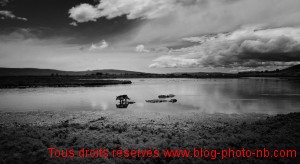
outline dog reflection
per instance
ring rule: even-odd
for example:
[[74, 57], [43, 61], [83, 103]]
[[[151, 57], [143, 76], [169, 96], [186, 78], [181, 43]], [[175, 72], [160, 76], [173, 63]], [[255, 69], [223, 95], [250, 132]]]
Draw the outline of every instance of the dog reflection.
[[127, 108], [129, 104], [127, 103], [120, 103], [115, 105], [117, 106], [115, 107], [120, 108]]

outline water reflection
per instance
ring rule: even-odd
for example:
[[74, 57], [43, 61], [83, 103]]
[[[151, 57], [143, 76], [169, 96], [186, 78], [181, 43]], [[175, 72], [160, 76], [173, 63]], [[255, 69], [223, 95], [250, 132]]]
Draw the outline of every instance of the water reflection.
[[[19, 89], [4, 89], [0, 90], [0, 111], [21, 111], [44, 110], [117, 110], [117, 108], [122, 108], [152, 111], [157, 112], [187, 112], [191, 111], [215, 113], [215, 112], [228, 113], [249, 113], [254, 112], [275, 114], [276, 113], [300, 112], [300, 86], [299, 82], [275, 79], [251, 78], [249, 79], [146, 79], [142, 81], [139, 79], [133, 79], [133, 85], [122, 85], [92, 88], [85, 87], [79, 88], [41, 88]], [[176, 94], [177, 103], [146, 103], [145, 100], [150, 100], [164, 94]], [[122, 102], [118, 100], [116, 105], [116, 96], [126, 94], [136, 103], [132, 105], [130, 100]]]
[[127, 103], [120, 103], [115, 105], [117, 106], [115, 107], [120, 108], [127, 108], [129, 104]]
[[116, 104], [116, 107], [119, 108], [127, 108], [129, 104], [133, 104], [136, 102], [132, 101], [127, 101], [131, 99], [126, 95], [120, 95], [116, 97], [116, 100], [119, 100], [119, 104]]

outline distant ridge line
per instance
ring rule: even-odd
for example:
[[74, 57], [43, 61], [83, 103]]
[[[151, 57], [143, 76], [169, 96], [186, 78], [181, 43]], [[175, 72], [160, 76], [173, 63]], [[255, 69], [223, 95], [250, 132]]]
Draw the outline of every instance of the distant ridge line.
[[131, 71], [124, 70], [106, 69], [98, 70], [78, 71], [66, 71], [53, 69], [49, 69], [31, 68], [8, 68], [0, 67], [0, 76], [50, 76], [51, 74], [68, 75], [83, 75], [100, 73], [114, 74], [118, 75], [119, 74], [139, 74], [143, 73], [146, 74], [148, 73]]

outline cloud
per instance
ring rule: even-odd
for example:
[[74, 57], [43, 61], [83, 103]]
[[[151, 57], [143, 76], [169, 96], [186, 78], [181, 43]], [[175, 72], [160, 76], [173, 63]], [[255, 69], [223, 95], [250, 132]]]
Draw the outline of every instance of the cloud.
[[[207, 4], [209, 2], [206, 0], [154, 0], [156, 1], [150, 0], [100, 0], [98, 5], [93, 6], [89, 4], [82, 4], [71, 9], [70, 9], [69, 13], [82, 13], [83, 15], [87, 15], [91, 12], [93, 16], [88, 16], [84, 18], [90, 18], [89, 21], [93, 21], [98, 18], [103, 17], [110, 19], [120, 16], [125, 15], [127, 16], [127, 19], [135, 19], [139, 18], [144, 19], [153, 19], [162, 17], [167, 16], [175, 12], [184, 8], [189, 8], [192, 6], [198, 5], [202, 6]], [[237, 0], [221, 0], [221, 3], [231, 3]], [[79, 22], [81, 20], [71, 15], [70, 17]]]
[[300, 20], [295, 18], [300, 17], [300, 4], [298, 0], [288, 0], [284, 1], [276, 0], [239, 0], [235, 1], [213, 0], [204, 1], [199, 0], [191, 5], [181, 5], [167, 17], [163, 17], [159, 19], [148, 20], [141, 25], [137, 31], [133, 40], [133, 42], [141, 42], [146, 43], [159, 42], [163, 43], [172, 41], [180, 38], [215, 33], [231, 31], [238, 29], [241, 25], [266, 24], [273, 28], [295, 26], [300, 26]]
[[1, 19], [5, 19], [8, 18], [13, 19], [17, 19], [25, 21], [27, 21], [27, 18], [19, 17], [15, 16], [11, 11], [4, 10], [0, 10], [0, 16], [2, 16]]
[[[128, 34], [118, 37], [118, 43], [113, 44], [130, 47], [135, 47], [137, 52], [155, 52], [163, 55], [153, 61], [150, 67], [180, 67], [184, 68], [197, 67], [244, 68], [251, 68], [274, 66], [283, 66], [300, 61], [299, 56], [299, 47], [300, 39], [299, 35], [300, 19], [295, 19], [300, 17], [300, 5], [299, 0], [219, 0], [120, 0], [102, 0], [96, 5], [82, 4], [72, 8], [69, 12], [71, 18], [80, 23], [90, 21], [95, 21], [100, 18], [112, 19], [121, 16], [126, 16], [127, 19], [137, 19], [138, 22], [133, 30]], [[155, 47], [169, 47], [162, 51], [157, 51]], [[147, 48], [139, 43], [147, 44]]]
[[75, 22], [68, 23], [72, 26], [77, 26], [79, 25]]
[[104, 40], [102, 40], [102, 41], [96, 44], [94, 44], [94, 43], [90, 46], [89, 51], [92, 51], [101, 50], [106, 48], [110, 45]]
[[143, 52], [147, 53], [151, 51], [147, 49], [146, 49], [144, 45], [140, 44], [141, 45], [137, 45], [135, 49], [137, 53], [138, 52]]
[[161, 46], [157, 46], [147, 47], [147, 48], [142, 44], [140, 44], [136, 46], [135, 49], [136, 52], [147, 53], [151, 52], [153, 54], [166, 53], [170, 51], [168, 47]]
[[214, 39], [214, 35], [204, 35], [201, 37], [188, 37], [181, 39], [184, 41], [185, 41], [193, 43], [203, 43], [210, 40]]
[[149, 67], [170, 67], [174, 68], [181, 67], [210, 67], [214, 68], [218, 67], [227, 68], [251, 68], [269, 66], [284, 66], [294, 62], [300, 62], [300, 27], [272, 28], [273, 29], [265, 28], [263, 29], [255, 27], [247, 27], [228, 33], [222, 33], [214, 35], [188, 38], [184, 38], [183, 40], [191, 42], [197, 42], [199, 43], [195, 46], [173, 50], [171, 54], [165, 55], [155, 59], [153, 64]]
[[102, 0], [97, 6], [97, 7], [101, 12], [101, 16], [109, 19], [124, 15], [126, 15], [128, 19], [135, 19], [139, 18], [146, 19], [152, 19], [161, 17], [165, 16], [169, 14], [173, 11], [176, 10], [176, 5], [177, 5], [176, 1], [172, 0], [155, 0], [157, 1], [149, 0]]
[[69, 17], [81, 23], [84, 22], [92, 21], [96, 21], [97, 18], [99, 18], [99, 10], [95, 7], [89, 4], [81, 4], [77, 6], [70, 9], [69, 12]]
[[82, 22], [93, 21], [101, 17], [105, 17], [111, 19], [119, 16], [126, 15], [128, 19], [135, 19], [139, 18], [146, 19], [152, 19], [161, 17], [169, 14], [176, 9], [177, 2], [173, 0], [155, 0], [157, 1], [149, 0], [101, 0], [99, 4], [95, 6], [88, 4], [82, 4], [78, 6], [74, 7], [69, 10], [70, 17], [78, 22]]
[[170, 51], [168, 47], [167, 47], [159, 46], [161, 47], [156, 47], [152, 50], [157, 53], [164, 52], [169, 52]]
[[153, 68], [161, 67], [168, 68], [188, 68], [197, 67], [199, 65], [197, 59], [193, 59], [185, 58], [181, 56], [177, 56], [168, 55], [157, 58], [153, 61], [156, 62], [152, 64], [148, 67]]
[[239, 0], [154, 0], [102, 0], [96, 5], [83, 4], [72, 8], [69, 12], [71, 18], [78, 22], [96, 21], [99, 18], [103, 18], [112, 19], [121, 16], [125, 16], [129, 19], [143, 19], [132, 33], [130, 41], [126, 38], [120, 39], [120, 42], [135, 45], [140, 43], [144, 43], [148, 45], [152, 43], [165, 43], [176, 40], [180, 38], [198, 35], [223, 32], [236, 30], [240, 25], [251, 24], [259, 24], [264, 23], [274, 28], [300, 25], [300, 19], [294, 19], [300, 17], [300, 5], [299, 0]]

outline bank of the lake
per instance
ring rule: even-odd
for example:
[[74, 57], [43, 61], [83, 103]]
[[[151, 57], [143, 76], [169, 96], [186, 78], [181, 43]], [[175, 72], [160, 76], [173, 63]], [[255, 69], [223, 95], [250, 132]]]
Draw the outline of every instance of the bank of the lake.
[[292, 113], [283, 115], [249, 114], [225, 114], [217, 113], [213, 114], [201, 113], [164, 114], [159, 113], [123, 110], [116, 112], [110, 111], [86, 112], [88, 111], [76, 112], [2, 112], [0, 114], [0, 163], [115, 163], [299, 163], [299, 158], [294, 158], [278, 159], [272, 158], [268, 159], [254, 158], [247, 159], [229, 158], [221, 161], [220, 156], [215, 160], [208, 159], [182, 158], [143, 158], [129, 159], [121, 158], [95, 159], [91, 158], [83, 159], [76, 157], [73, 159], [61, 159], [49, 158], [49, 153], [47, 148], [52, 147], [59, 149], [71, 149], [78, 150], [82, 148], [91, 149], [101, 148], [110, 150], [117, 149], [157, 149], [161, 150], [166, 149], [182, 149], [193, 150], [194, 148], [215, 149], [239, 149], [243, 148], [252, 150], [265, 148], [270, 150], [279, 149], [292, 149], [299, 150], [300, 122], [300, 113]]
[[133, 83], [129, 80], [125, 80], [105, 79], [94, 79], [93, 77], [77, 76], [6, 76], [8, 77], [3, 76], [1, 77], [0, 78], [0, 89], [9, 88], [27, 88], [48, 87], [95, 87], [109, 85], [128, 84]]

